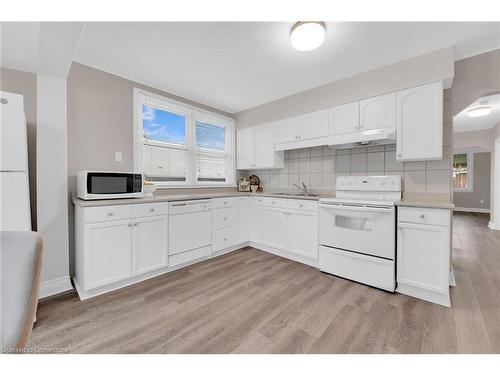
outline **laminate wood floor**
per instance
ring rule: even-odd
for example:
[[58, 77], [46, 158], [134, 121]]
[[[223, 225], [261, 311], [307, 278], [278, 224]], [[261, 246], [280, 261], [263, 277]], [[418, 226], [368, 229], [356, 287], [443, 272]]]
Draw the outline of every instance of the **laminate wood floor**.
[[56, 349], [76, 353], [484, 353], [500, 353], [500, 233], [487, 229], [488, 216], [477, 214], [454, 214], [454, 266], [457, 285], [451, 290], [452, 308], [443, 307], [398, 294], [392, 294], [322, 273], [316, 269], [251, 248], [247, 248], [216, 258], [101, 296], [81, 302], [74, 291], [40, 301], [37, 319], [30, 341], [31, 347], [49, 351]]

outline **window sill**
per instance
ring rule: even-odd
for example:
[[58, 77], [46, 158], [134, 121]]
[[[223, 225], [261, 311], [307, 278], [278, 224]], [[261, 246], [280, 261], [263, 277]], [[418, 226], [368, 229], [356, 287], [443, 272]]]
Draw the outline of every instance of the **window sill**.
[[213, 188], [235, 188], [238, 186], [234, 184], [207, 185], [167, 185], [169, 186], [161, 185], [156, 185], [158, 190], [179, 189], [192, 189]]

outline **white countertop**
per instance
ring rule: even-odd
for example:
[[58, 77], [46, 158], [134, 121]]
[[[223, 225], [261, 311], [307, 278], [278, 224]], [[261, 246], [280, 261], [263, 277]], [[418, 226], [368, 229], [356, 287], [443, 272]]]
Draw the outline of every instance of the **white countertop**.
[[123, 205], [149, 203], [190, 200], [205, 199], [229, 197], [248, 196], [256, 196], [296, 199], [317, 200], [328, 195], [309, 196], [289, 194], [271, 193], [254, 193], [233, 191], [235, 192], [211, 193], [168, 194], [158, 194], [152, 197], [135, 198], [115, 199], [91, 200], [82, 200], [73, 195], [72, 200], [74, 205], [82, 207], [91, 207], [117, 205]]

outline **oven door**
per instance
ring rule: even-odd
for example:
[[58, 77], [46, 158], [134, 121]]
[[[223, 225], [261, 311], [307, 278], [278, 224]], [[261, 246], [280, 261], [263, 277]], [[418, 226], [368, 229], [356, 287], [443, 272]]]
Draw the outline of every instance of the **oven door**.
[[359, 205], [345, 205], [334, 203], [320, 203], [319, 224], [319, 240], [321, 245], [327, 246], [339, 249], [346, 250], [393, 260], [395, 259], [395, 206]]

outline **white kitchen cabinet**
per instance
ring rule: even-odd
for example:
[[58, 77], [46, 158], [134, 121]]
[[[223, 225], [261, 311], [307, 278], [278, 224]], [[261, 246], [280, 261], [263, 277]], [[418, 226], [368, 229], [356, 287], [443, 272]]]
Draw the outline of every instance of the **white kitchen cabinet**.
[[245, 128], [237, 131], [237, 169], [250, 169], [254, 168], [254, 130], [251, 128]]
[[167, 265], [167, 221], [166, 216], [155, 216], [151, 217], [133, 218], [132, 231], [132, 270], [134, 275], [140, 274], [154, 270], [163, 267]]
[[286, 119], [280, 121], [275, 124], [275, 137], [274, 141], [276, 150], [284, 150], [288, 149], [310, 147], [326, 144], [326, 138], [329, 132], [329, 114], [327, 109], [306, 114]]
[[263, 197], [249, 197], [249, 241], [256, 243], [260, 243], [262, 240], [262, 231], [263, 223], [261, 219], [264, 213], [263, 206]]
[[237, 133], [237, 169], [263, 169], [284, 168], [284, 151], [275, 151], [274, 146], [274, 125], [271, 123], [240, 130]]
[[329, 135], [337, 135], [349, 133], [353, 133], [359, 131], [359, 102], [354, 102], [330, 108], [329, 112]]
[[316, 201], [268, 197], [251, 197], [250, 202], [250, 241], [258, 248], [308, 264], [314, 265], [318, 258], [318, 202]]
[[360, 115], [360, 125], [359, 129], [363, 131], [365, 130], [387, 128], [396, 126], [396, 93], [391, 93], [389, 94], [383, 95], [370, 98], [360, 101], [359, 105]]
[[400, 207], [399, 211], [397, 249], [397, 291], [408, 295], [450, 307], [449, 288], [450, 254], [450, 236], [451, 216], [449, 210], [424, 208]]
[[131, 229], [132, 225], [131, 220], [117, 220], [113, 221], [87, 224], [85, 229], [86, 257], [85, 271], [86, 271], [84, 288], [88, 289], [95, 288], [121, 280], [125, 279], [131, 276]]
[[249, 197], [241, 197], [237, 199], [236, 211], [237, 219], [237, 243], [245, 243], [249, 241]]
[[293, 253], [310, 258], [318, 259], [318, 216], [317, 212], [296, 211], [288, 212], [287, 221], [287, 237], [288, 243], [287, 250]]
[[442, 136], [443, 132], [443, 90], [442, 81], [397, 92], [397, 147], [396, 156], [398, 161], [433, 160], [441, 160], [442, 156], [443, 140]]

